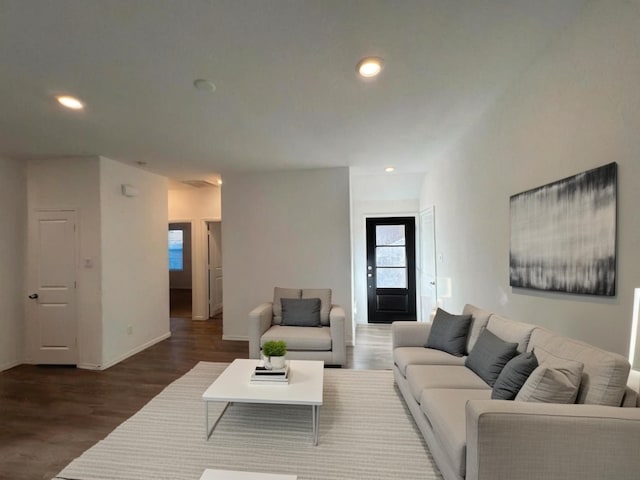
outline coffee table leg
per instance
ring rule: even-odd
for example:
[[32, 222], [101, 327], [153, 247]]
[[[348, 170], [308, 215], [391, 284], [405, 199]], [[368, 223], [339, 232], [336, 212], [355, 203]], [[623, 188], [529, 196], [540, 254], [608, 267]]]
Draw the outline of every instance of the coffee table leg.
[[209, 436], [210, 436], [209, 431], [209, 414], [208, 410], [209, 402], [205, 400], [205, 441], [208, 440]]
[[206, 431], [205, 440], [209, 439], [213, 431], [224, 414], [231, 402], [227, 402], [224, 407], [222, 411], [210, 429], [209, 428], [209, 407], [208, 409], [209, 402], [205, 400], [205, 421]]
[[313, 445], [317, 447], [318, 441], [319, 419], [319, 408], [321, 408], [317, 405], [312, 405], [312, 412], [313, 434]]

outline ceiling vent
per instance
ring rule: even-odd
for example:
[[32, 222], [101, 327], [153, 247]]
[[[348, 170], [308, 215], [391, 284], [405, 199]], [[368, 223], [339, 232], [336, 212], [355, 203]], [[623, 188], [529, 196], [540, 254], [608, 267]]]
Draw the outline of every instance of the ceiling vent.
[[213, 187], [217, 185], [204, 180], [183, 180], [182, 183], [196, 188]]

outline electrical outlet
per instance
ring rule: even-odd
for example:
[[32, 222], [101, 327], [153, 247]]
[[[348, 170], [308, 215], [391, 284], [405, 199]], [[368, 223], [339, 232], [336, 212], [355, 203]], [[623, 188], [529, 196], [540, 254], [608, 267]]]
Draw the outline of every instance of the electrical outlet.
[[132, 335], [133, 331], [133, 327], [132, 325], [128, 325], [126, 330], [128, 335]]

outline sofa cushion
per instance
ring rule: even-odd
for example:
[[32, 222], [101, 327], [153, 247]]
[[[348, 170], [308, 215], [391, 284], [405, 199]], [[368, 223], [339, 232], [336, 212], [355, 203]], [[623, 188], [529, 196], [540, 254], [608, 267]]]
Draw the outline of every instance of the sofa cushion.
[[406, 371], [406, 378], [411, 392], [415, 400], [419, 402], [420, 397], [424, 389], [438, 388], [469, 389], [487, 389], [490, 397], [491, 390], [484, 381], [470, 370], [463, 366], [441, 365], [408, 365]]
[[330, 327], [322, 327], [314, 328], [290, 326], [274, 325], [262, 335], [260, 342], [261, 347], [266, 341], [273, 340], [283, 340], [286, 342], [288, 351], [304, 350], [317, 351], [328, 351], [332, 349], [332, 342], [330, 332]]
[[567, 404], [574, 403], [577, 396], [583, 369], [583, 365], [578, 362], [565, 360], [564, 362], [547, 362], [537, 367], [529, 377], [515, 398], [516, 401], [520, 401], [544, 403], [556, 403]]
[[492, 387], [507, 362], [513, 358], [517, 353], [517, 343], [506, 342], [491, 332], [490, 330], [486, 329], [480, 335], [473, 349], [469, 354], [465, 362], [465, 366], [469, 368]]
[[628, 360], [621, 355], [605, 351], [585, 343], [558, 335], [543, 328], [536, 328], [533, 332], [528, 350], [538, 349], [536, 355], [542, 354], [541, 348], [559, 358], [570, 359], [583, 363], [584, 367], [579, 391], [576, 403], [615, 406], [620, 406], [625, 390], [630, 367]]
[[298, 289], [276, 287], [274, 288], [273, 307], [273, 324], [277, 325], [281, 323], [282, 317], [282, 311], [281, 298], [301, 298], [302, 290]]
[[471, 315], [454, 315], [447, 312], [442, 309], [438, 308], [434, 317], [429, 335], [425, 347], [443, 351], [459, 357], [464, 356], [466, 352], [467, 337], [471, 323]]
[[295, 326], [316, 327], [321, 326], [320, 317], [320, 310], [321, 302], [319, 298], [301, 299], [281, 298], [282, 310], [282, 316], [281, 325], [290, 326]]
[[393, 350], [394, 362], [402, 375], [406, 377], [406, 367], [411, 364], [424, 365], [453, 365], [464, 366], [465, 358], [454, 356], [440, 350], [418, 347], [398, 347]]
[[532, 372], [538, 365], [537, 358], [533, 352], [524, 352], [511, 359], [505, 366], [494, 384], [491, 399], [513, 400], [516, 396]]
[[466, 474], [466, 415], [465, 411], [466, 403], [470, 400], [489, 400], [492, 390], [484, 389], [477, 390], [469, 389], [427, 389], [422, 392], [420, 399], [420, 409], [426, 415], [435, 435], [438, 439], [443, 451], [449, 456], [451, 464], [460, 478], [464, 478]]
[[492, 312], [490, 312], [470, 304], [466, 304], [463, 309], [462, 315], [472, 315], [472, 321], [467, 341], [467, 353], [472, 350], [480, 334], [486, 327], [489, 318]]
[[507, 342], [514, 342], [518, 344], [517, 351], [519, 353], [526, 351], [532, 332], [536, 327], [533, 325], [516, 321], [494, 314], [489, 317], [487, 328], [497, 336]]
[[320, 320], [323, 325], [327, 326], [330, 324], [329, 317], [332, 304], [332, 291], [328, 287], [323, 289], [302, 289], [301, 298], [307, 299], [312, 298], [319, 298], [321, 302], [320, 316]]

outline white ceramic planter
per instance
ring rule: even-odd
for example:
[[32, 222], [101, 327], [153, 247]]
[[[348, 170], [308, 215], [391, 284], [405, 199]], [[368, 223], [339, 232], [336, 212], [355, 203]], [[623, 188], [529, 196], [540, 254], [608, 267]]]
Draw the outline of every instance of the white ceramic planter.
[[268, 358], [271, 369], [283, 369], [285, 366], [285, 356], [272, 356]]

